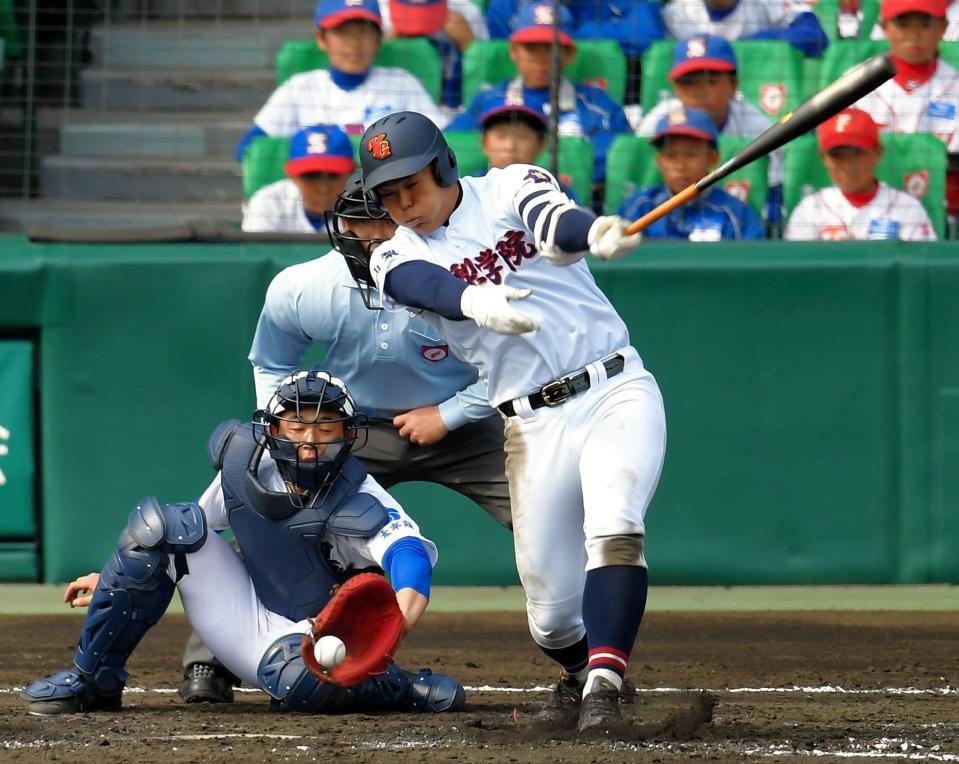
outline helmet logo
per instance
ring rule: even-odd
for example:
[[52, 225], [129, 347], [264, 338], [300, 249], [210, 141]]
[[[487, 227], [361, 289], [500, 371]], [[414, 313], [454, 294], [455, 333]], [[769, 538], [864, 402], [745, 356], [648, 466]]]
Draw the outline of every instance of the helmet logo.
[[381, 133], [372, 137], [366, 144], [367, 151], [376, 159], [383, 160], [391, 156], [391, 148], [390, 143], [385, 133]]

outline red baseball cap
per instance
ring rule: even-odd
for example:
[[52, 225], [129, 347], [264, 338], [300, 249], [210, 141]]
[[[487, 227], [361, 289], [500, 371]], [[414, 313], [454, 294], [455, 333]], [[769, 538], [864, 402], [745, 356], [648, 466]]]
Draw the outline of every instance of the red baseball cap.
[[849, 108], [831, 118], [821, 125], [818, 131], [819, 143], [821, 151], [825, 152], [838, 147], [854, 147], [864, 149], [871, 149], [881, 146], [878, 127], [869, 114], [859, 109]]
[[882, 0], [881, 16], [884, 21], [910, 12], [921, 13], [937, 18], [946, 18], [946, 0]]
[[447, 0], [389, 0], [389, 5], [392, 24], [398, 34], [408, 36], [430, 35], [442, 29], [445, 25], [448, 13]]

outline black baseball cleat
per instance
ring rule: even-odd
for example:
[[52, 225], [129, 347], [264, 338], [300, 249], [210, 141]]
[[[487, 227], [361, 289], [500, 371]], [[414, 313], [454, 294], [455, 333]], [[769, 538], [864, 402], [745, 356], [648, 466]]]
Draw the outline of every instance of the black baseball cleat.
[[32, 683], [21, 692], [20, 697], [29, 702], [28, 713], [37, 716], [47, 716], [82, 713], [96, 711], [111, 711], [120, 710], [122, 703], [122, 687], [117, 693], [103, 694], [94, 690], [85, 677], [75, 670], [60, 671], [46, 679], [38, 680]]
[[184, 678], [178, 690], [178, 694], [185, 703], [232, 703], [234, 699], [233, 685], [235, 681], [235, 677], [223, 668], [214, 664], [200, 663], [193, 663], [188, 666], [184, 673]]
[[606, 725], [622, 721], [622, 714], [619, 706], [620, 692], [611, 682], [604, 678], [596, 678], [591, 691], [583, 698], [580, 708], [578, 730], [581, 733], [602, 728]]
[[571, 727], [577, 720], [582, 699], [582, 685], [574, 678], [564, 672], [554, 687], [551, 697], [543, 706], [535, 717], [535, 724], [554, 727]]

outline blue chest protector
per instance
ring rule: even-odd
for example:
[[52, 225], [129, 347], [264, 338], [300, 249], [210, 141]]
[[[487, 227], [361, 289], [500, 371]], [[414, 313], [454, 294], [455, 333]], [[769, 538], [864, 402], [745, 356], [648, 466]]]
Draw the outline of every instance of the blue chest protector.
[[383, 505], [372, 495], [357, 492], [367, 474], [360, 462], [351, 457], [317, 506], [298, 506], [290, 501], [288, 513], [271, 511], [267, 517], [258, 510], [252, 499], [252, 476], [249, 469], [261, 448], [256, 442], [252, 425], [235, 423], [231, 432], [225, 435], [220, 427], [211, 439], [211, 457], [214, 453], [214, 438], [222, 445], [219, 454], [222, 489], [229, 523], [242, 550], [244, 562], [260, 599], [269, 610], [295, 621], [314, 616], [325, 606], [331, 595], [331, 588], [349, 578], [351, 572], [334, 570], [322, 550], [323, 537], [326, 532], [366, 539], [376, 534], [389, 520]]

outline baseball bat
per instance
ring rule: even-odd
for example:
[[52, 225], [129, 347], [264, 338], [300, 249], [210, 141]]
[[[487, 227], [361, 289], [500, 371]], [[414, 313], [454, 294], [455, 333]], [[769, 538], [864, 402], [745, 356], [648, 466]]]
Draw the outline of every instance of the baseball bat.
[[821, 91], [784, 116], [739, 152], [694, 184], [689, 186], [629, 225], [626, 234], [636, 234], [680, 206], [691, 200], [720, 180], [753, 161], [771, 152], [818, 125], [852, 104], [895, 75], [895, 66], [887, 55], [883, 54], [868, 59], [855, 67]]

